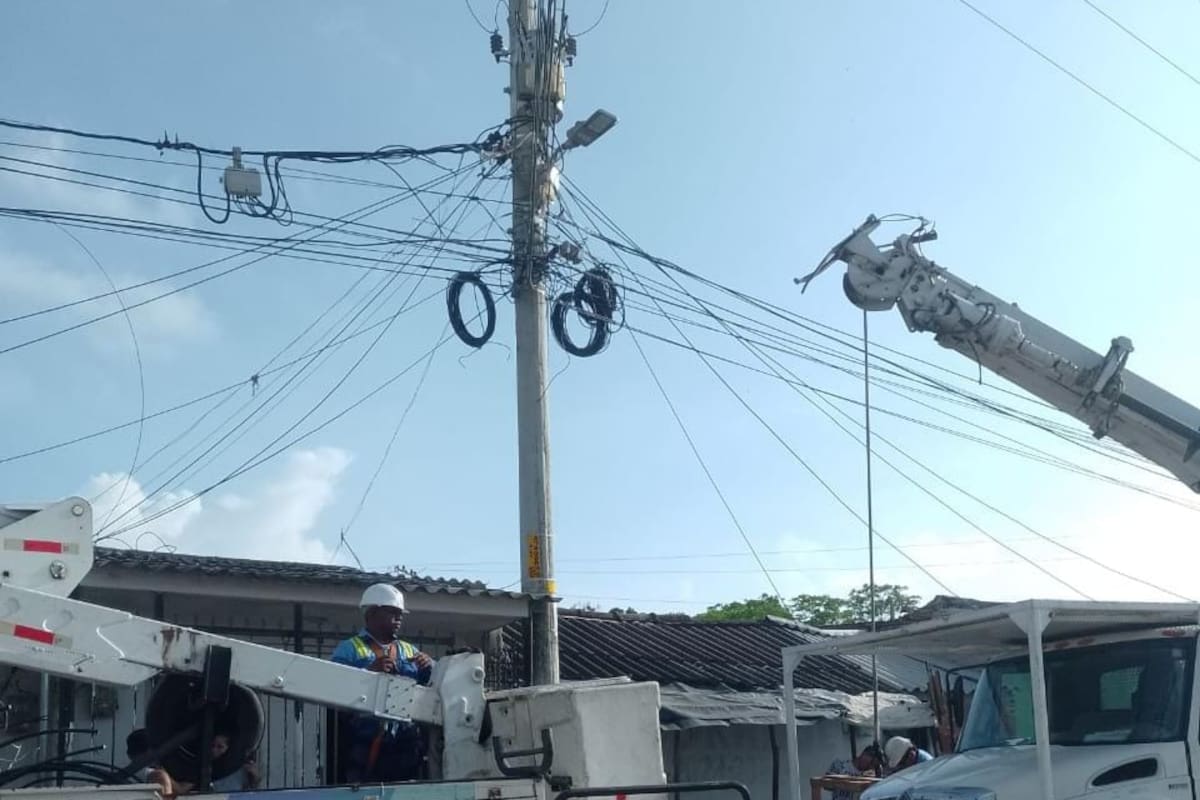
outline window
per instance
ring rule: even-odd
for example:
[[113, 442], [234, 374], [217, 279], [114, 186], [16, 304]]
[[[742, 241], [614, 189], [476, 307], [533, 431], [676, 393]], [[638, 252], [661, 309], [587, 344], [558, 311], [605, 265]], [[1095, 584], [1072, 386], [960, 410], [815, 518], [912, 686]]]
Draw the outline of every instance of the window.
[[[1194, 640], [1143, 639], [1130, 642], [1045, 653], [1050, 738], [1053, 744], [1078, 745], [1181, 740], [1186, 726]], [[1033, 744], [1035, 740], [1030, 670], [1026, 656], [994, 663], [985, 668], [974, 695], [959, 749]]]
[[1142, 667], [1130, 667], [1103, 673], [1100, 677], [1099, 689], [1101, 710], [1108, 711], [1132, 711], [1133, 705], [1133, 698], [1142, 671]]

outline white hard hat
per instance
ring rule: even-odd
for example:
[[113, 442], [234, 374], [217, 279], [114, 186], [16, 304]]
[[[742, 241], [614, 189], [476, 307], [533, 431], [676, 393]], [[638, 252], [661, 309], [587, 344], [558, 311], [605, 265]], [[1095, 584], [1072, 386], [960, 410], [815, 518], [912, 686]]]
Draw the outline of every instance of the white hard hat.
[[900, 736], [889, 738], [884, 747], [884, 752], [888, 765], [894, 767], [900, 762], [914, 745], [911, 740]]
[[359, 603], [360, 610], [372, 607], [387, 607], [405, 611], [405, 604], [403, 594], [395, 587], [386, 583], [380, 583], [369, 586], [364, 592]]

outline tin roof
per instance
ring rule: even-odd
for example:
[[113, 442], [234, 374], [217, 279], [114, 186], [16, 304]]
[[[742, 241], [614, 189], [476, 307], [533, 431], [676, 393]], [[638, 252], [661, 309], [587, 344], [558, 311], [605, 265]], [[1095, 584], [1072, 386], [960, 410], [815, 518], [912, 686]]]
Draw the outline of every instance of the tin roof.
[[[618, 676], [705, 688], [726, 688], [739, 691], [778, 690], [782, 683], [782, 648], [824, 640], [825, 636], [813, 628], [777, 618], [731, 622], [702, 622], [679, 616], [609, 614], [564, 610], [559, 616], [560, 667], [562, 680], [580, 680]], [[855, 694], [872, 689], [871, 672], [855, 659], [836, 656], [804, 659], [796, 673], [797, 688], [826, 689]], [[504, 645], [518, 674], [523, 674], [526, 620], [517, 620], [503, 630]], [[898, 693], [906, 688], [894, 685], [881, 674], [881, 690]]]
[[345, 566], [283, 561], [268, 561], [166, 552], [96, 547], [94, 558], [94, 569], [134, 569], [179, 574], [227, 576], [294, 582], [363, 586], [381, 582], [393, 584], [405, 592], [517, 598], [524, 597], [520, 593], [488, 588], [483, 582], [451, 578], [421, 576], [407, 573], [374, 572]]

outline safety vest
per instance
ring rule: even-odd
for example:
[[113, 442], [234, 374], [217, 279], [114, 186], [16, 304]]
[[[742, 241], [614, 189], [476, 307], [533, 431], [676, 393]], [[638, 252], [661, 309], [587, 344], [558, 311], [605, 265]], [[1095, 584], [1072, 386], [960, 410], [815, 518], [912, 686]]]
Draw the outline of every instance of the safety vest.
[[[356, 635], [351, 640], [357, 656], [364, 659], [371, 655], [377, 660], [390, 656], [394, 663], [399, 660], [398, 656], [402, 652], [406, 660], [410, 660], [414, 657], [417, 651], [411, 644], [398, 640], [389, 644], [385, 650], [384, 646], [372, 638]], [[366, 765], [366, 770], [369, 775], [373, 771], [381, 752], [383, 742], [389, 731], [395, 727], [385, 720], [379, 720], [376, 732], [369, 746]]]
[[402, 651], [405, 660], [412, 660], [417, 652], [415, 648], [407, 642], [397, 640], [389, 644], [386, 649], [378, 642], [372, 638], [367, 638], [357, 634], [351, 640], [357, 656], [365, 660], [372, 654], [376, 660], [389, 656], [394, 662], [399, 661], [399, 655]]

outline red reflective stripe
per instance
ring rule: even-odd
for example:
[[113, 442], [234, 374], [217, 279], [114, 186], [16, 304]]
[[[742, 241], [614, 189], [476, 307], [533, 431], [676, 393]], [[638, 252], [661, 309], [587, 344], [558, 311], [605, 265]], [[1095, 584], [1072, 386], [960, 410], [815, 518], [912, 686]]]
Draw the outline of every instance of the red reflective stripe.
[[22, 543], [22, 549], [26, 552], [53, 553], [60, 554], [64, 552], [64, 546], [62, 542], [46, 540], [25, 539]]
[[53, 645], [55, 640], [55, 636], [53, 632], [18, 624], [13, 626], [13, 635], [18, 638], [28, 639], [42, 644]]

